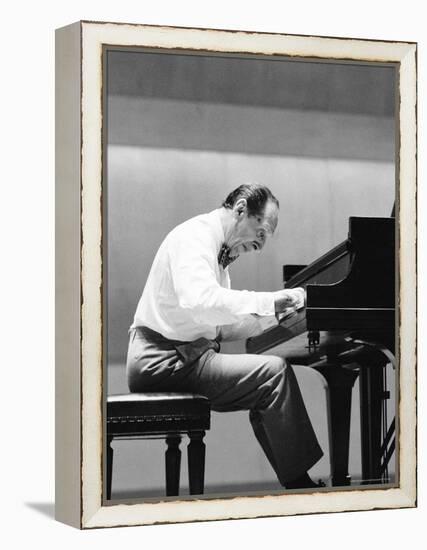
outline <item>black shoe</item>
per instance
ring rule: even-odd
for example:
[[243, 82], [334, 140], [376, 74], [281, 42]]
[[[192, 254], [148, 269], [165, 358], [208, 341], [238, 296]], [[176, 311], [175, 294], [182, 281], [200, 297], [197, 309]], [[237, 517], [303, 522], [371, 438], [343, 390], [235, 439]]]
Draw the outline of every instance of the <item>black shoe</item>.
[[325, 487], [325, 483], [321, 480], [318, 481], [318, 483], [314, 482], [310, 477], [307, 472], [301, 476], [295, 479], [288, 482], [284, 483], [284, 487], [287, 489], [308, 489], [306, 488], [315, 489]]

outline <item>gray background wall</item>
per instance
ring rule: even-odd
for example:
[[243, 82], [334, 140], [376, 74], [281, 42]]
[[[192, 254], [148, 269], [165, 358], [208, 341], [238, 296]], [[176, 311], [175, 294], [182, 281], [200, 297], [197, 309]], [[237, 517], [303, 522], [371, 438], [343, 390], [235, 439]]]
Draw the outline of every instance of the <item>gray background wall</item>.
[[[108, 393], [127, 391], [124, 370], [128, 329], [157, 248], [168, 231], [188, 217], [217, 208], [229, 191], [244, 182], [257, 181], [269, 186], [282, 204], [278, 232], [262, 253], [244, 256], [230, 268], [234, 288], [272, 291], [282, 287], [282, 265], [286, 263], [309, 263], [346, 238], [349, 216], [389, 216], [395, 199], [394, 68], [388, 67], [129, 52], [109, 52], [107, 78], [108, 106], [107, 188], [108, 216]], [[251, 432], [246, 412], [213, 414], [212, 428], [207, 436], [206, 493], [280, 488]], [[143, 487], [149, 495], [161, 494], [163, 487], [163, 442], [115, 442], [116, 452], [113, 485], [116, 496], [132, 495]], [[325, 393], [320, 378], [310, 369], [296, 368], [301, 389], [326, 456], [312, 469], [314, 477], [329, 475]], [[361, 472], [358, 439], [358, 388], [355, 384], [350, 465], [353, 475]], [[241, 352], [245, 347], [243, 342], [225, 346], [225, 352]]]

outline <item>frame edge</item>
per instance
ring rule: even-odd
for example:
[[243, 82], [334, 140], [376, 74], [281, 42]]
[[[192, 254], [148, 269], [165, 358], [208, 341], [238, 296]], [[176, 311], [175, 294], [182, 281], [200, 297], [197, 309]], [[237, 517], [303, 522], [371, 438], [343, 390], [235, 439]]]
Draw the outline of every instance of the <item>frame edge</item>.
[[55, 89], [56, 93], [55, 108], [55, 519], [81, 529], [81, 435], [80, 308], [80, 185], [81, 125], [80, 121], [81, 89], [81, 26], [78, 22], [55, 31]]

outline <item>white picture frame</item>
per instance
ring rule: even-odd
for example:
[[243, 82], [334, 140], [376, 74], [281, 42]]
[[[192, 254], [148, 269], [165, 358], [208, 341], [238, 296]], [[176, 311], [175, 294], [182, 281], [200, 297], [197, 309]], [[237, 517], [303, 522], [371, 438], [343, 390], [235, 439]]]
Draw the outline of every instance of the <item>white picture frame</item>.
[[[417, 47], [416, 43], [198, 29], [81, 21], [56, 31], [56, 208], [57, 218], [56, 269], [56, 518], [81, 529], [105, 527], [275, 516], [416, 506], [416, 252], [417, 229], [416, 206], [417, 167], [416, 163]], [[399, 478], [397, 487], [310, 494], [289, 494], [226, 498], [171, 500], [130, 504], [105, 504], [103, 498], [103, 423], [105, 419], [103, 357], [103, 221], [102, 217], [103, 169], [103, 52], [106, 46], [248, 54], [258, 56], [281, 56], [363, 63], [392, 63], [398, 65], [399, 106], [397, 111], [399, 140], [396, 208], [398, 222], [399, 264], [399, 304], [398, 335], [400, 391], [399, 412], [400, 423], [398, 452]]]

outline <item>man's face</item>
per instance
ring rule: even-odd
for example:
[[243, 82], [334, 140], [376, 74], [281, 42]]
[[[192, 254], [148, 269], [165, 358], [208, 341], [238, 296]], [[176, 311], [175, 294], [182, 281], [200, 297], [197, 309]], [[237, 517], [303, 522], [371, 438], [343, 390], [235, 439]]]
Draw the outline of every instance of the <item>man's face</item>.
[[262, 214], [248, 217], [246, 199], [239, 199], [233, 207], [233, 213], [235, 220], [235, 225], [227, 243], [230, 249], [230, 255], [235, 256], [244, 253], [262, 249], [268, 237], [272, 235], [277, 225], [278, 219], [278, 207], [274, 202], [268, 201]]

